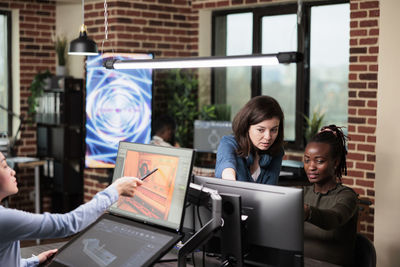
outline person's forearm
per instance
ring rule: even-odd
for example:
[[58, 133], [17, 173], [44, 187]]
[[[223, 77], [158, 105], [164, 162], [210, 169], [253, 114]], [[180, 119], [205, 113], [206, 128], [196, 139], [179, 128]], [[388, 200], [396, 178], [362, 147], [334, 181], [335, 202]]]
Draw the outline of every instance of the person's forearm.
[[6, 216], [8, 220], [1, 220], [0, 227], [9, 230], [0, 232], [0, 238], [3, 242], [7, 242], [30, 239], [43, 238], [51, 238], [64, 237], [78, 232], [94, 221], [112, 204], [118, 200], [118, 193], [114, 186], [112, 186], [95, 195], [93, 199], [87, 203], [66, 214], [52, 214], [48, 213], [40, 214], [34, 214], [12, 209], [1, 209], [0, 211], [1, 216]]
[[32, 255], [32, 257], [28, 258], [25, 259], [21, 258], [20, 265], [20, 267], [31, 267], [38, 266], [39, 264], [39, 260], [37, 256]]
[[346, 208], [343, 207], [341, 210], [329, 209], [318, 209], [309, 205], [309, 210], [308, 221], [313, 224], [325, 230], [332, 230], [345, 224], [354, 214], [350, 211], [346, 211]]
[[222, 171], [222, 179], [231, 180], [236, 180], [236, 173], [234, 169], [232, 168], [227, 168]]

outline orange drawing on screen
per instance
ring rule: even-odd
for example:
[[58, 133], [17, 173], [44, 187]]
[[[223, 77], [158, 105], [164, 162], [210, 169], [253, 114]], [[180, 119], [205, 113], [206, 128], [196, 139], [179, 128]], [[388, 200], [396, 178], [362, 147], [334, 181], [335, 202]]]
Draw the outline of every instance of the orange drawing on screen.
[[142, 152], [131, 151], [127, 151], [123, 175], [126, 176], [142, 177], [147, 173], [155, 168], [159, 169], [145, 180], [142, 186], [138, 187], [134, 197], [120, 197], [118, 201], [117, 207], [125, 211], [142, 214], [148, 217], [157, 219], [166, 220], [168, 217], [172, 200], [172, 196], [175, 184], [175, 179], [179, 160], [178, 157], [160, 155]]

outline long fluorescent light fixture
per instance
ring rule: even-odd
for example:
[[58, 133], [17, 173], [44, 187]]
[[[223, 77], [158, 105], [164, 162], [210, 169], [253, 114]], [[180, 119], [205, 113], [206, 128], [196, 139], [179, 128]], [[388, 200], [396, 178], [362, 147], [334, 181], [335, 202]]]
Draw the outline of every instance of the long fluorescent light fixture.
[[242, 56], [207, 57], [177, 58], [164, 58], [156, 59], [134, 60], [123, 60], [109, 59], [104, 61], [103, 64], [107, 69], [158, 69], [181, 68], [207, 68], [245, 66], [253, 66], [276, 65], [282, 63], [291, 63], [300, 62], [302, 59], [302, 54], [298, 52], [281, 52], [283, 53], [271, 54], [266, 54]]

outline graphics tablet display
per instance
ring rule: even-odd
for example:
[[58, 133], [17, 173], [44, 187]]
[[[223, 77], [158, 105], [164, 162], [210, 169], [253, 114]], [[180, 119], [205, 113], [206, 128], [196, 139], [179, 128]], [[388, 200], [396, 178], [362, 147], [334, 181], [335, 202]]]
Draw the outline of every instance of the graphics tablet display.
[[90, 227], [61, 249], [49, 266], [83, 266], [88, 267], [95, 266], [99, 267], [114, 266], [124, 267], [149, 266], [169, 250], [179, 239], [179, 235], [166, 232], [138, 223], [129, 220], [106, 214]]
[[142, 177], [147, 173], [157, 168], [158, 170], [145, 179], [140, 187], [137, 188], [134, 197], [120, 197], [118, 201], [110, 208], [110, 212], [116, 214], [139, 221], [156, 225], [172, 229], [179, 231], [182, 225], [186, 193], [190, 178], [193, 156], [193, 150], [189, 149], [148, 145], [125, 142], [120, 142], [113, 179], [113, 181], [124, 176], [129, 176]]

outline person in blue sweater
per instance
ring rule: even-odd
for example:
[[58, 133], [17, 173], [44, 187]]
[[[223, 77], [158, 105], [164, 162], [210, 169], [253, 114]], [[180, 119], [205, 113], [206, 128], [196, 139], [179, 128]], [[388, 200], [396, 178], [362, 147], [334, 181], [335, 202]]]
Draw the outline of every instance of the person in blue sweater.
[[[137, 186], [141, 185], [142, 181], [133, 177], [122, 177], [109, 186], [104, 190], [96, 194], [93, 199], [70, 212], [65, 214], [52, 214], [48, 213], [40, 214], [35, 214], [14, 209], [6, 208], [0, 205], [0, 266], [36, 266], [44, 262], [56, 252], [56, 249], [47, 251], [27, 259], [21, 259], [20, 252], [20, 240], [31, 240], [45, 238], [54, 238], [65, 237], [77, 233], [95, 221], [111, 205], [118, 200], [119, 195], [129, 196], [133, 196]], [[18, 192], [17, 181], [15, 175], [15, 171], [8, 166], [4, 156], [0, 151], [0, 202], [4, 200], [5, 198]]]
[[278, 102], [273, 98], [269, 96], [258, 96], [251, 99], [237, 114], [234, 118], [232, 125], [233, 135], [225, 136], [221, 139], [217, 152], [215, 176], [219, 178], [225, 179], [276, 185], [278, 181], [283, 156], [284, 156], [283, 144], [284, 134], [284, 115]]

